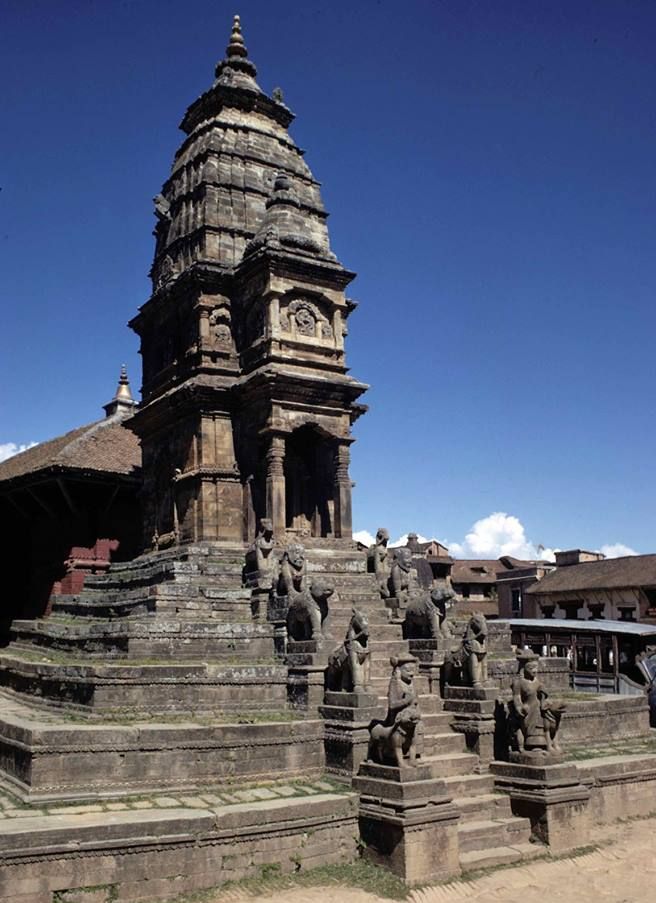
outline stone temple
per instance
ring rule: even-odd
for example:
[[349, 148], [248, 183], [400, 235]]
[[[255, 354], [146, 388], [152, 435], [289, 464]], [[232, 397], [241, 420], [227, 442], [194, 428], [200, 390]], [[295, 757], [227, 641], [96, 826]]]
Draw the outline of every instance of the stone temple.
[[164, 899], [247, 877], [353, 863], [361, 854], [411, 885], [450, 879], [471, 870], [568, 850], [590, 842], [595, 824], [651, 812], [656, 766], [645, 699], [571, 695], [564, 661], [513, 653], [508, 627], [476, 613], [465, 622], [449, 614], [453, 591], [443, 576], [421, 581], [421, 565], [408, 548], [393, 552], [383, 528], [366, 554], [352, 541], [349, 453], [366, 386], [349, 375], [345, 357], [346, 324], [356, 305], [344, 292], [354, 277], [332, 253], [318, 184], [288, 132], [293, 116], [276, 91], [271, 98], [260, 89], [236, 16], [224, 61], [217, 64], [213, 85], [187, 109], [170, 177], [157, 197], [152, 293], [130, 324], [142, 340], [143, 399], [93, 435], [136, 435], [142, 448], [140, 553], [104, 566], [52, 598], [47, 617], [13, 619], [10, 642], [0, 652], [0, 898], [11, 903], [95, 903]]

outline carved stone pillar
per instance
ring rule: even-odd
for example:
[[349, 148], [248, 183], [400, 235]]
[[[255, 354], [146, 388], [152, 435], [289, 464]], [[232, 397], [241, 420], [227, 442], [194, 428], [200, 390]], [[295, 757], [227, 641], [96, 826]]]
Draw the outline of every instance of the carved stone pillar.
[[351, 494], [352, 486], [349, 473], [350, 453], [348, 444], [339, 444], [336, 449], [335, 456], [334, 486], [335, 516], [334, 532], [336, 537], [350, 539], [352, 535], [352, 511]]
[[272, 520], [274, 535], [280, 536], [284, 534], [286, 527], [284, 459], [285, 455], [285, 440], [283, 436], [273, 435], [270, 440], [269, 448], [266, 454], [267, 471], [266, 476], [266, 516]]

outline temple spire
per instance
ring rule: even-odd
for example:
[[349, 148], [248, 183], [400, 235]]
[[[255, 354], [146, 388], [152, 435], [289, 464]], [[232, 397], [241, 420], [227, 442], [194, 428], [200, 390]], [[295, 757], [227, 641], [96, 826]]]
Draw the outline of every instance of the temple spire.
[[119, 413], [123, 415], [134, 413], [137, 403], [133, 398], [130, 387], [126, 365], [122, 364], [117, 389], [112, 401], [103, 406], [107, 417], [111, 417]]
[[227, 59], [238, 57], [248, 58], [248, 53], [243, 38], [241, 30], [240, 15], [234, 15], [232, 30], [229, 43], [226, 49], [226, 55]]
[[223, 84], [231, 84], [235, 83], [242, 87], [253, 87], [259, 91], [259, 87], [254, 80], [257, 73], [255, 65], [248, 58], [248, 52], [243, 37], [239, 15], [234, 15], [230, 39], [226, 51], [226, 58], [217, 64], [215, 72], [217, 80]]

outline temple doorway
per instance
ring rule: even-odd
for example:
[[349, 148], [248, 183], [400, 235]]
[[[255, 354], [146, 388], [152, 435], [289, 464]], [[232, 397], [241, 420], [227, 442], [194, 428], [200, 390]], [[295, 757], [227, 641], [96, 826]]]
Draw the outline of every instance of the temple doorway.
[[332, 536], [334, 532], [334, 448], [332, 443], [313, 426], [309, 425], [295, 430], [286, 440], [284, 473], [285, 471], [286, 530], [301, 536], [323, 537]]

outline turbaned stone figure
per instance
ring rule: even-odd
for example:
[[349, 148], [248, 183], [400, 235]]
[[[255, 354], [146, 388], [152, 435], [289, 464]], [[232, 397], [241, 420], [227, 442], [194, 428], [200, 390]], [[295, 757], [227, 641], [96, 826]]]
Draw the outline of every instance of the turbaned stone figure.
[[343, 643], [333, 651], [329, 658], [326, 674], [326, 689], [331, 691], [364, 692], [369, 688], [370, 672], [369, 624], [366, 615], [353, 607], [352, 616]]
[[260, 588], [271, 587], [275, 583], [276, 565], [276, 557], [274, 553], [273, 525], [271, 519], [263, 518], [260, 522], [257, 534], [246, 554], [246, 572], [251, 576], [251, 580]]
[[382, 764], [389, 764], [402, 768], [406, 766], [415, 767], [423, 752], [423, 744], [424, 730], [414, 684], [415, 671], [417, 660], [414, 656], [405, 654], [389, 659], [393, 669], [388, 689], [388, 711], [384, 722], [376, 724], [371, 728], [368, 758], [372, 761]]
[[449, 686], [462, 686], [476, 688], [481, 688], [487, 680], [488, 675], [487, 664], [487, 646], [488, 630], [485, 616], [479, 612], [474, 612], [471, 617], [464, 632], [462, 640], [459, 646], [448, 653], [445, 657], [444, 666], [444, 685]]
[[368, 549], [368, 562], [369, 570], [375, 573], [380, 593], [383, 599], [389, 598], [390, 594], [389, 581], [390, 575], [388, 546], [389, 538], [389, 533], [387, 529], [383, 528], [379, 528], [376, 534], [375, 543]]
[[510, 706], [511, 746], [517, 753], [532, 753], [541, 756], [557, 756], [561, 751], [557, 738], [561, 718], [565, 708], [564, 704], [550, 701], [546, 690], [538, 675], [539, 657], [533, 653], [521, 653], [518, 657], [519, 671], [512, 684], [512, 698]]
[[391, 595], [397, 599], [399, 609], [406, 609], [410, 596], [410, 574], [412, 562], [412, 553], [410, 549], [406, 547], [402, 547], [395, 551], [394, 557], [391, 569], [390, 582]]

